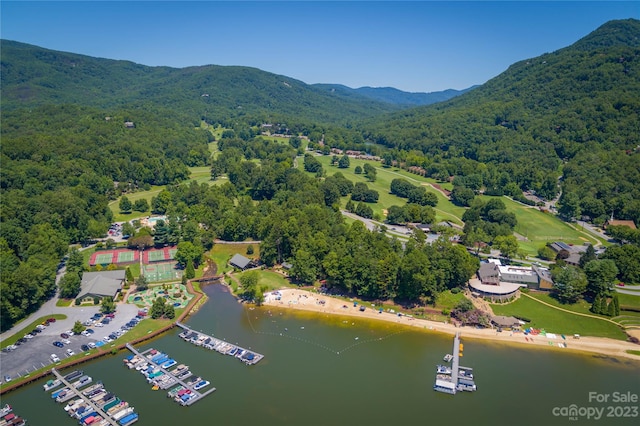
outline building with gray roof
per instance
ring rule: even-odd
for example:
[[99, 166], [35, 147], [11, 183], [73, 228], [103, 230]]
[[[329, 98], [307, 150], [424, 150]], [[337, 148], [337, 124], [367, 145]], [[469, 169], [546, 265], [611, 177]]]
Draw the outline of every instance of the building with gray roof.
[[111, 270], [113, 271], [85, 272], [83, 275], [81, 283], [81, 289], [79, 294], [76, 299], [81, 301], [79, 302], [91, 301], [97, 298], [101, 299], [105, 297], [111, 297], [115, 300], [117, 294], [121, 291], [125, 278], [125, 270]]

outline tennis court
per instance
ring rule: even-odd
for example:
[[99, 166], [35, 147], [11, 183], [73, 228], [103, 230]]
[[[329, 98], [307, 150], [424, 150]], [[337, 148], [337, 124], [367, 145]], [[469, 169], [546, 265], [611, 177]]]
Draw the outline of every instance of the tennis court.
[[95, 264], [111, 264], [113, 259], [113, 254], [115, 254], [111, 251], [103, 253], [96, 253], [95, 258]]
[[177, 263], [173, 262], [167, 263], [157, 263], [150, 265], [144, 265], [144, 275], [149, 282], [166, 281], [171, 280], [182, 279], [182, 271], [176, 268]]
[[131, 251], [119, 251], [117, 254], [117, 263], [121, 263], [132, 262], [135, 260], [135, 252]]
[[165, 260], [165, 255], [164, 250], [149, 250], [148, 254], [148, 258], [149, 262], [156, 262]]

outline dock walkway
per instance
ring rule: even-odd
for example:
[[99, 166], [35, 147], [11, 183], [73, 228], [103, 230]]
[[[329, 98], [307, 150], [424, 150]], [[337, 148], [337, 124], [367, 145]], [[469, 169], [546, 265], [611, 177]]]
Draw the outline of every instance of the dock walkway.
[[249, 365], [254, 365], [264, 358], [265, 356], [254, 351], [227, 342], [206, 334], [194, 330], [179, 322], [176, 322], [176, 325], [184, 330], [180, 333], [180, 337], [184, 340], [193, 344], [224, 354], [236, 357], [246, 364]]
[[117, 421], [113, 419], [105, 412], [94, 403], [91, 399], [84, 396], [80, 390], [72, 386], [70, 382], [65, 379], [55, 368], [52, 368], [51, 371], [58, 379], [78, 397], [84, 400], [94, 411], [98, 413], [100, 417], [110, 425], [114, 426], [118, 426]]
[[194, 389], [197, 382], [191, 383], [184, 381], [193, 375], [181, 378], [179, 378], [172, 374], [166, 369], [161, 366], [162, 363], [159, 364], [153, 361], [147, 354], [153, 351], [153, 349], [149, 349], [143, 352], [138, 352], [131, 344], [125, 344], [126, 348], [130, 350], [133, 354], [163, 372], [163, 377], [169, 377], [173, 379], [167, 388], [176, 385], [181, 386], [191, 391], [194, 396], [186, 401], [180, 403], [185, 406], [191, 405], [199, 400], [212, 393], [217, 389], [213, 386], [205, 392], [200, 392]]

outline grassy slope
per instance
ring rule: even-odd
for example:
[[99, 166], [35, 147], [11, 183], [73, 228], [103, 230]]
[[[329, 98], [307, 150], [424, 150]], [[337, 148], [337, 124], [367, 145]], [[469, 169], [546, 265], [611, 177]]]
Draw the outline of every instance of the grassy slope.
[[527, 318], [532, 321], [526, 325], [540, 329], [544, 329], [548, 332], [567, 335], [579, 334], [600, 337], [605, 337], [623, 340], [626, 340], [626, 334], [617, 326], [607, 321], [580, 316], [558, 310], [539, 303], [526, 297], [520, 297], [519, 299], [509, 304], [503, 305], [491, 305], [495, 315], [519, 316]]

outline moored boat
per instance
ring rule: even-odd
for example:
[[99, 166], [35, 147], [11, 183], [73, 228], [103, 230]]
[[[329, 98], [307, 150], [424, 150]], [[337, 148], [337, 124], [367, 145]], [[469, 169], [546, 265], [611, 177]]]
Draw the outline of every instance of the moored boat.
[[5, 404], [0, 410], [0, 417], [3, 417], [8, 414], [12, 412], [12, 408], [9, 404]]
[[43, 385], [44, 391], [49, 391], [54, 389], [62, 385], [62, 382], [58, 379], [54, 379], [56, 380], [50, 379], [52, 380], [49, 380]]

